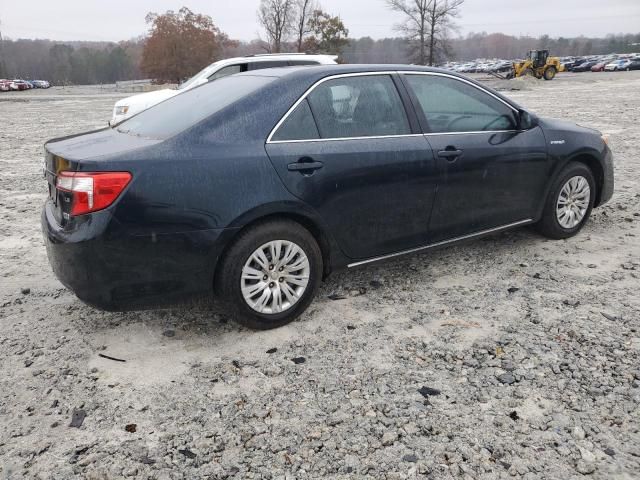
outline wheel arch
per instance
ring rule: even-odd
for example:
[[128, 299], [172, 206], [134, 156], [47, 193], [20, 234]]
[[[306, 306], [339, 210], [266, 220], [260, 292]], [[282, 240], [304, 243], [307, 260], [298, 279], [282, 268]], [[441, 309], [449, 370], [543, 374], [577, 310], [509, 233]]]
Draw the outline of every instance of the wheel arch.
[[289, 208], [282, 208], [284, 209], [269, 212], [249, 213], [247, 218], [243, 218], [241, 227], [233, 228], [233, 233], [227, 240], [216, 260], [213, 275], [214, 284], [217, 277], [220, 273], [220, 267], [224, 258], [227, 254], [229, 250], [239, 236], [248, 229], [269, 221], [276, 220], [289, 220], [297, 223], [306, 229], [313, 236], [321, 250], [323, 263], [323, 278], [326, 278], [333, 270], [337, 262], [341, 261], [346, 264], [347, 262], [339, 259], [343, 257], [339, 248], [320, 220], [315, 218], [305, 211], [293, 211]]
[[593, 155], [586, 153], [580, 153], [569, 159], [569, 162], [576, 162], [585, 164], [591, 171], [594, 176], [596, 183], [596, 194], [594, 202], [594, 208], [600, 205], [604, 183], [604, 168], [599, 160]]

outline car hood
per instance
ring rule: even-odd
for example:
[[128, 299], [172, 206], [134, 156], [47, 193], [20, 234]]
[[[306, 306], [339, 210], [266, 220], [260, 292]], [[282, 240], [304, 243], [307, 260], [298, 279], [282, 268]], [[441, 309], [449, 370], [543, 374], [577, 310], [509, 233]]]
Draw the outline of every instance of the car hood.
[[163, 89], [161, 90], [157, 90], [136, 95], [119, 100], [115, 105], [118, 106], [141, 107], [146, 107], [154, 105], [174, 96], [180, 93], [180, 90], [170, 89]]
[[121, 133], [111, 127], [99, 130], [65, 137], [58, 138], [48, 141], [45, 145], [46, 149], [51, 153], [73, 162], [91, 160], [96, 160], [100, 158], [107, 157], [130, 151], [155, 145], [161, 142], [160, 140], [150, 139]]
[[581, 134], [590, 134], [601, 135], [601, 132], [595, 129], [579, 125], [568, 121], [551, 118], [539, 118], [538, 123], [541, 128], [545, 131], [563, 132]]

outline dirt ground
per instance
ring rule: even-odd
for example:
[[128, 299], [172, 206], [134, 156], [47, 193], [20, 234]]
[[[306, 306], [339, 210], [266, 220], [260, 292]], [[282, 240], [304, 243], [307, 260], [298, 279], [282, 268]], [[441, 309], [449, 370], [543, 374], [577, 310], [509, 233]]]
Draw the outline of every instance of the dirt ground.
[[640, 478], [640, 103], [640, 72], [561, 75], [554, 82], [532, 81], [492, 82], [517, 101], [541, 115], [569, 119], [609, 134], [616, 161], [616, 192], [611, 202], [598, 210], [578, 237], [565, 241], [549, 241], [526, 228], [467, 244], [333, 275], [325, 283], [309, 311], [292, 325], [270, 332], [252, 332], [234, 325], [217, 306], [203, 303], [163, 310], [118, 314], [100, 312], [81, 303], [55, 279], [48, 264], [38, 221], [47, 190], [41, 174], [42, 146], [47, 139], [106, 125], [113, 103], [123, 96], [107, 88], [83, 87], [0, 95], [0, 479], [88, 479], [347, 478], [393, 479], [596, 478], [622, 480]]

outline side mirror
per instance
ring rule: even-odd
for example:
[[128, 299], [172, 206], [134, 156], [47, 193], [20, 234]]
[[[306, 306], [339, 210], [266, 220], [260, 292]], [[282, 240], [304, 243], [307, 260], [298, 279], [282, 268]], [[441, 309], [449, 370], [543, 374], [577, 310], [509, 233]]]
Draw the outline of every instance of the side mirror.
[[519, 110], [518, 127], [519, 130], [528, 130], [534, 128], [538, 125], [538, 117], [534, 114], [527, 111], [523, 109]]

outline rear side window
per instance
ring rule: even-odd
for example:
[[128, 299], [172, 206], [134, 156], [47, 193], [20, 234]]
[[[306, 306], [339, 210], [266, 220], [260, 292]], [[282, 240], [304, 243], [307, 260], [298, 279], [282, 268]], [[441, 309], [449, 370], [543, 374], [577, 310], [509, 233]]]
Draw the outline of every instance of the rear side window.
[[249, 70], [258, 70], [263, 69], [280, 67], [284, 67], [288, 66], [288, 61], [263, 61], [261, 62], [257, 62], [249, 63]]
[[381, 75], [338, 78], [324, 82], [314, 89], [308, 97], [311, 110], [316, 121], [320, 137], [324, 139], [357, 137], [401, 135], [410, 133], [409, 123], [399, 94], [390, 76]]
[[301, 60], [294, 60], [287, 62], [292, 66], [304, 66], [319, 65], [319, 61]]
[[238, 64], [236, 65], [231, 65], [224, 67], [220, 69], [210, 76], [208, 78], [209, 81], [211, 81], [231, 75], [247, 71], [247, 64]]
[[320, 139], [319, 133], [308, 103], [307, 99], [304, 99], [288, 117], [285, 121], [278, 129], [272, 138], [273, 141], [286, 141], [299, 140]]
[[447, 77], [431, 75], [405, 75], [416, 96], [426, 118], [431, 133], [445, 133], [512, 130], [517, 127], [515, 111], [497, 99], [477, 88], [462, 81]]
[[253, 76], [243, 76], [225, 77], [181, 93], [142, 112], [121, 123], [116, 127], [119, 132], [147, 138], [162, 139], [167, 138], [183, 131], [275, 80], [273, 77]]

